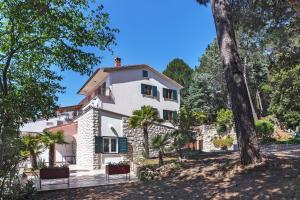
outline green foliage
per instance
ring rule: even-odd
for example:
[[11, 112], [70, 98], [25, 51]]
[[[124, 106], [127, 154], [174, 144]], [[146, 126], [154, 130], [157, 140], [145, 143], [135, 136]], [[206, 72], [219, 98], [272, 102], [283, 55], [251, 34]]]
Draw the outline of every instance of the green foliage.
[[[114, 44], [115, 40], [114, 34], [118, 31], [108, 26], [109, 20], [108, 14], [103, 11], [103, 6], [96, 2], [92, 1], [79, 1], [75, 0], [63, 1], [31, 1], [12, 0], [8, 1], [0, 0], [0, 34], [1, 38], [0, 43], [0, 162], [1, 176], [5, 181], [2, 185], [8, 194], [12, 189], [12, 184], [17, 178], [14, 173], [17, 173], [16, 167], [23, 158], [20, 154], [20, 147], [18, 143], [13, 140], [19, 137], [15, 133], [19, 131], [19, 127], [30, 120], [34, 121], [41, 118], [48, 118], [54, 115], [56, 107], [57, 94], [65, 90], [59, 83], [62, 79], [60, 71], [71, 70], [83, 74], [90, 74], [94, 66], [100, 63], [101, 57], [82, 47], [89, 47], [98, 50], [110, 50], [110, 46]], [[3, 188], [0, 188], [0, 196], [3, 197]], [[15, 138], [9, 138], [13, 135]]]
[[274, 131], [274, 124], [268, 120], [264, 119], [260, 119], [262, 120], [256, 120], [255, 122], [255, 126], [258, 137], [263, 138], [270, 138], [272, 135]]
[[217, 126], [218, 132], [225, 132], [229, 130], [233, 125], [233, 114], [231, 110], [227, 109], [222, 109], [218, 111], [217, 116]]
[[148, 130], [149, 126], [156, 122], [161, 122], [161, 120], [159, 117], [157, 109], [154, 108], [150, 106], [141, 106], [143, 107], [139, 110], [135, 110], [132, 115], [129, 119], [129, 126], [132, 128], [142, 128], [143, 130], [144, 138], [144, 142], [143, 147], [144, 145], [144, 150], [142, 154], [145, 158], [149, 158], [149, 143], [148, 139], [149, 135], [148, 134]]
[[38, 159], [37, 162], [37, 169], [40, 169], [48, 167], [47, 166], [45, 160], [46, 159]]
[[68, 144], [65, 140], [63, 131], [58, 131], [54, 133], [48, 131], [44, 131], [40, 136], [41, 140], [45, 146], [49, 148], [49, 165], [50, 167], [54, 167], [55, 161], [55, 144]]
[[273, 87], [273, 91], [271, 95], [271, 104], [269, 110], [276, 115], [277, 118], [282, 122], [289, 128], [296, 129], [296, 127], [300, 125], [300, 79], [299, 80], [300, 74], [300, 64], [299, 64], [290, 69], [283, 69], [278, 72], [280, 73], [273, 74], [271, 78], [271, 82]]
[[44, 131], [41, 135], [40, 138], [42, 139], [40, 139], [46, 147], [48, 147], [54, 144], [69, 144], [65, 141], [64, 137], [64, 135], [63, 131], [58, 131], [54, 133], [48, 131]]
[[192, 76], [193, 72], [193, 68], [192, 70], [182, 59], [176, 58], [175, 58], [168, 64], [166, 68], [163, 72], [163, 74], [174, 80], [180, 84], [184, 87], [180, 92], [182, 99], [188, 94], [188, 90]]
[[31, 164], [34, 169], [38, 168], [37, 163], [37, 157], [45, 150], [43, 144], [42, 146], [41, 140], [39, 136], [35, 136], [28, 134], [26, 135], [24, 135], [21, 139], [22, 143], [22, 147], [21, 154], [24, 158], [24, 159], [31, 158]]
[[167, 144], [168, 146], [169, 142], [170, 136], [169, 134], [159, 133], [161, 134], [155, 135], [155, 136], [151, 138], [151, 144], [153, 149], [162, 151], [163, 153]]
[[108, 27], [109, 19], [108, 14], [103, 11], [103, 6], [97, 3], [90, 7], [92, 1], [77, 1], [73, 0], [67, 1], [27, 1], [13, 0], [0, 2], [1, 7], [0, 12], [1, 19], [0, 30], [1, 39], [0, 46], [0, 68], [1, 72], [0, 93], [0, 97], [5, 99], [7, 104], [5, 108], [10, 105], [12, 110], [17, 114], [16, 121], [21, 122], [25, 122], [29, 119], [33, 120], [54, 115], [52, 111], [56, 108], [57, 92], [62, 92], [64, 88], [58, 84], [62, 77], [57, 73], [61, 70], [70, 70], [78, 72], [82, 74], [91, 73], [92, 67], [100, 63], [101, 58], [90, 52], [87, 52], [83, 47], [87, 46], [96, 48], [102, 50], [108, 50], [115, 40], [114, 34], [118, 31]]
[[36, 199], [37, 190], [36, 189], [34, 182], [31, 180], [30, 180], [24, 185], [22, 184], [18, 181], [14, 183], [11, 187], [11, 191], [10, 193], [6, 193], [2, 196], [0, 196], [4, 199], [11, 200], [19, 199], [17, 200], [32, 200]]
[[25, 159], [21, 154], [21, 150], [23, 145], [21, 140], [18, 136], [19, 133], [15, 131], [13, 129], [9, 131], [9, 134], [4, 135], [3, 141], [4, 143], [4, 147], [5, 151], [3, 153], [3, 161], [0, 170], [0, 197], [1, 197], [5, 199], [12, 199], [9, 197], [13, 197], [17, 196], [16, 200], [19, 194], [17, 190], [21, 186], [18, 181], [19, 166], [19, 162], [20, 163], [26, 160]]
[[218, 45], [215, 39], [207, 48], [204, 54], [200, 60], [200, 66], [196, 70], [193, 77], [189, 90], [189, 94], [185, 100], [185, 104], [194, 111], [206, 113], [207, 117], [209, 121], [214, 121], [217, 111], [222, 108], [226, 108], [228, 103], [227, 96], [228, 94], [224, 74], [222, 67], [221, 58], [220, 60]]
[[225, 136], [227, 137], [216, 137], [212, 139], [212, 141], [215, 147], [227, 150], [229, 148], [233, 145], [233, 143], [234, 139], [230, 136]]
[[133, 115], [129, 118], [129, 126], [132, 128], [143, 128], [148, 126], [155, 122], [159, 121], [158, 110], [150, 106], [141, 106], [143, 107], [139, 110], [137, 110], [133, 111]]

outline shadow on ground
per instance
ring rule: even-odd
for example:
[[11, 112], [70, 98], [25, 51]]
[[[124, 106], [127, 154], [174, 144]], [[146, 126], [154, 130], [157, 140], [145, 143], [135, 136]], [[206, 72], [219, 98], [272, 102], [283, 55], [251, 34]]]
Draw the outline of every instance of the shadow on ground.
[[128, 183], [122, 184], [101, 186], [97, 187], [89, 188], [72, 189], [60, 191], [47, 192], [39, 193], [38, 199], [110, 199], [131, 199], [129, 200], [140, 199], [211, 199], [300, 199], [300, 159], [293, 157], [280, 157], [273, 155], [268, 155], [261, 164], [244, 168], [239, 165], [238, 153], [216, 154], [203, 154], [196, 160], [190, 160], [184, 164], [183, 168], [175, 171], [160, 181]]

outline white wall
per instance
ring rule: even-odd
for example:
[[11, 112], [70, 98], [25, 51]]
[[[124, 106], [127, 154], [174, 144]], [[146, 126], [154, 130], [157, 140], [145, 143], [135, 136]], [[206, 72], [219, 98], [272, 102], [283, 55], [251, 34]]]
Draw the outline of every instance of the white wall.
[[[123, 70], [119, 71], [111, 72], [109, 77], [111, 85], [109, 86], [112, 92], [113, 97], [113, 101], [109, 101], [101, 97], [100, 102], [95, 103], [101, 108], [130, 116], [134, 110], [140, 109], [144, 105], [150, 105], [158, 109], [161, 119], [163, 116], [163, 110], [178, 111], [180, 106], [180, 91], [179, 87], [164, 79], [151, 71], [148, 70], [149, 78], [147, 79], [143, 78], [142, 73], [142, 69], [133, 69], [129, 70]], [[157, 86], [158, 94], [157, 98], [146, 97], [141, 94], [141, 83], [156, 86]], [[167, 88], [177, 90], [178, 96], [177, 101], [167, 100], [163, 99], [163, 88]]]
[[[100, 116], [101, 132], [101, 136], [116, 137], [123, 137], [123, 123], [122, 116], [115, 114], [103, 111], [100, 111]], [[121, 161], [123, 161], [123, 156], [120, 154], [102, 154], [101, 164], [104, 165], [110, 163], [117, 163]]]
[[118, 115], [102, 111], [100, 111], [100, 115], [101, 131], [101, 136], [120, 137], [124, 136], [123, 135], [122, 123], [122, 117]]
[[44, 129], [55, 126], [58, 126], [57, 121], [61, 121], [66, 122], [66, 120], [71, 119], [72, 119], [73, 115], [73, 112], [66, 112], [56, 117], [51, 118], [47, 120], [45, 119], [38, 120], [26, 123], [21, 127], [20, 128], [21, 133], [31, 132], [36, 133], [42, 133]]

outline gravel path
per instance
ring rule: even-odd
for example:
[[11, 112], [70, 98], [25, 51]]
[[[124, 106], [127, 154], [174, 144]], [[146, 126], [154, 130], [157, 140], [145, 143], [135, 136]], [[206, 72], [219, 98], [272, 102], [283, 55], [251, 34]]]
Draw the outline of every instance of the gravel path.
[[242, 168], [238, 163], [238, 157], [237, 153], [217, 154], [207, 156], [203, 156], [196, 161], [189, 161], [185, 163], [183, 168], [175, 171], [161, 181], [141, 182], [102, 186], [97, 187], [74, 189], [46, 192], [42, 192], [38, 194], [38, 199], [53, 199], [57, 200], [70, 199], [99, 199], [103, 200], [110, 199], [127, 199], [131, 200], [154, 199], [183, 199], [187, 200], [194, 199], [286, 199], [300, 199], [300, 156], [300, 150], [294, 151], [284, 151], [275, 153], [267, 156], [262, 164]]

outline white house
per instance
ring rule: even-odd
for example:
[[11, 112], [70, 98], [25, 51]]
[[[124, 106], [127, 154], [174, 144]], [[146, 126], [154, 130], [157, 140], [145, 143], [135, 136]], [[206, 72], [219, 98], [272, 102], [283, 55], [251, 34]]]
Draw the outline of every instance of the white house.
[[137, 132], [131, 131], [126, 121], [127, 118], [132, 115], [133, 111], [140, 109], [145, 105], [150, 105], [158, 110], [159, 116], [165, 120], [164, 128], [158, 128], [153, 132], [167, 128], [172, 128], [169, 122], [177, 113], [180, 107], [180, 93], [181, 85], [147, 65], [132, 65], [122, 66], [119, 58], [116, 59], [115, 67], [105, 68], [98, 69], [89, 79], [77, 93], [87, 96], [82, 102], [83, 106], [83, 113], [75, 120], [78, 124], [77, 141], [77, 165], [81, 168], [99, 168], [103, 165], [109, 162], [117, 162], [123, 160], [128, 152], [128, 142], [133, 148], [131, 153], [138, 151], [136, 154], [141, 154], [142, 148], [142, 136]]
[[[61, 124], [46, 128], [51, 131], [63, 130], [73, 136], [76, 140], [76, 164], [78, 168], [85, 169], [96, 169], [107, 163], [121, 161], [125, 159], [130, 160], [142, 154], [143, 147], [142, 143], [143, 139], [142, 131], [137, 129], [132, 130], [128, 127], [127, 118], [132, 115], [134, 110], [141, 109], [142, 106], [149, 105], [157, 109], [160, 117], [166, 121], [163, 125], [158, 125], [151, 130], [149, 134], [157, 134], [174, 129], [169, 121], [178, 113], [180, 106], [180, 93], [181, 85], [146, 64], [132, 65], [121, 66], [121, 58], [115, 58], [115, 67], [103, 68], [97, 69], [94, 73], [80, 89], [77, 93], [86, 96], [76, 107], [76, 114], [69, 123]], [[31, 125], [25, 125], [26, 128]], [[61, 114], [67, 111], [69, 110], [65, 110]]]

